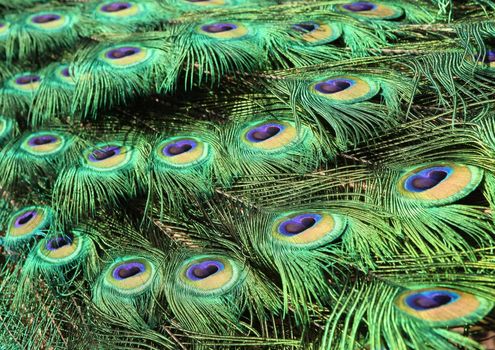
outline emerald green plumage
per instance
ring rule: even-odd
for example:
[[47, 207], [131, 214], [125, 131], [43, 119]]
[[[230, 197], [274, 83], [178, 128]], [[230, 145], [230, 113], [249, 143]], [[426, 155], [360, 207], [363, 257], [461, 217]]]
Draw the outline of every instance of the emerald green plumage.
[[259, 0], [132, 0], [74, 1], [0, 0], [0, 349], [17, 350], [62, 349], [266, 349], [355, 350], [491, 349], [495, 312], [495, 221], [495, 111], [493, 105], [495, 82], [495, 2], [488, 0], [285, 1]]

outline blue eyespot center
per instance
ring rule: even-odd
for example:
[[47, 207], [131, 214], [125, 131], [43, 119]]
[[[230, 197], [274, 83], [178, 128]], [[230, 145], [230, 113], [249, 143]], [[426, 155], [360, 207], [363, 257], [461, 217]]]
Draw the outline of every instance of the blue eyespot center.
[[326, 94], [332, 94], [340, 92], [345, 90], [349, 88], [353, 85], [354, 85], [354, 81], [347, 79], [330, 79], [328, 80], [323, 82], [317, 83], [314, 87], [315, 89], [321, 93]]
[[31, 146], [38, 146], [53, 143], [57, 141], [57, 138], [51, 135], [45, 135], [41, 136], [36, 136], [29, 139], [28, 144]]
[[285, 128], [279, 124], [268, 123], [253, 128], [249, 130], [246, 136], [248, 140], [255, 143], [265, 141], [275, 136], [281, 132]]
[[319, 25], [317, 23], [313, 22], [301, 22], [303, 23], [298, 23], [293, 25], [292, 28], [293, 30], [304, 33], [309, 33], [314, 31], [319, 28]]
[[208, 33], [218, 33], [230, 31], [235, 29], [238, 27], [234, 24], [230, 23], [215, 23], [213, 24], [205, 25], [201, 27], [201, 31], [202, 30]]
[[31, 74], [27, 75], [25, 75], [17, 78], [15, 82], [19, 85], [25, 85], [35, 83], [40, 81], [41, 79], [41, 77], [37, 75]]
[[64, 68], [63, 70], [62, 68], [61, 74], [65, 77], [69, 77], [71, 76], [69, 70], [69, 68]]
[[292, 218], [280, 223], [278, 230], [282, 235], [289, 236], [294, 236], [302, 233], [307, 230], [316, 225], [319, 220], [321, 219], [321, 215], [317, 214], [301, 214]]
[[42, 14], [44, 15], [39, 15], [32, 18], [32, 22], [34, 23], [41, 24], [52, 22], [60, 19], [61, 17], [60, 15], [54, 14]]
[[176, 156], [190, 151], [196, 148], [197, 144], [198, 143], [193, 140], [189, 139], [184, 139], [171, 143], [162, 149], [163, 154], [170, 157]]
[[110, 59], [120, 59], [137, 54], [142, 50], [136, 47], [122, 47], [120, 48], [110, 50], [106, 53], [106, 57]]
[[223, 270], [225, 265], [219, 261], [213, 260], [207, 260], [200, 263], [191, 265], [186, 271], [186, 275], [190, 280], [195, 281], [201, 280], [211, 276]]
[[407, 297], [405, 301], [408, 306], [416, 310], [421, 311], [428, 310], [436, 308], [455, 302], [460, 296], [454, 292], [442, 290], [435, 291], [425, 291], [412, 294]]
[[30, 221], [37, 216], [37, 212], [33, 210], [31, 210], [24, 213], [17, 217], [16, 221], [15, 219], [14, 227], [20, 227], [26, 224]]
[[417, 173], [412, 175], [408, 178], [406, 180], [404, 184], [405, 189], [412, 192], [422, 192], [433, 188], [438, 185], [449, 177], [453, 171], [453, 169], [449, 167], [434, 167], [430, 168], [424, 169]]
[[370, 2], [352, 2], [354, 3], [350, 3], [343, 5], [343, 8], [350, 11], [355, 12], [369, 11], [375, 9], [376, 5]]
[[139, 262], [128, 262], [130, 263], [126, 263], [122, 264], [115, 268], [112, 274], [113, 278], [117, 280], [123, 280], [143, 273], [147, 270], [146, 269], [145, 265]]
[[87, 156], [91, 162], [97, 162], [102, 161], [120, 154], [121, 150], [120, 147], [116, 146], [106, 146], [99, 149], [95, 150]]
[[493, 50], [489, 50], [489, 52], [488, 50], [483, 58], [483, 56], [479, 58], [479, 61], [481, 61], [485, 63], [488, 63], [495, 62], [495, 51]]
[[59, 236], [49, 239], [45, 245], [46, 249], [52, 251], [57, 250], [65, 246], [71, 245], [73, 241], [72, 237], [64, 235], [65, 236]]

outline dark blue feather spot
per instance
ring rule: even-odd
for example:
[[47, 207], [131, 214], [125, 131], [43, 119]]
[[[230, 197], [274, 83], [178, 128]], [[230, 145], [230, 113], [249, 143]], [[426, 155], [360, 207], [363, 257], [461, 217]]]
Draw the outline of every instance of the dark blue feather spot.
[[230, 23], [215, 23], [213, 24], [205, 25], [201, 27], [201, 31], [202, 30], [208, 33], [218, 33], [230, 31], [235, 29], [238, 27], [234, 24]]
[[370, 2], [352, 2], [354, 3], [350, 3], [343, 5], [343, 8], [349, 11], [356, 12], [368, 11], [372, 10], [377, 7], [376, 6], [376, 5]]
[[430, 168], [424, 169], [417, 173], [412, 175], [406, 179], [404, 186], [406, 190], [413, 192], [422, 192], [433, 188], [439, 184], [447, 178], [452, 173], [453, 169], [449, 167], [432, 167]]
[[52, 22], [57, 20], [61, 18], [61, 16], [56, 14], [45, 14], [43, 15], [35, 16], [31, 19], [33, 23], [41, 24], [46, 23]]
[[457, 300], [460, 296], [454, 292], [441, 290], [433, 290], [431, 291], [424, 291], [412, 294], [407, 297], [405, 301], [408, 306], [416, 310], [421, 311], [428, 310], [440, 307], [451, 303]]
[[117, 280], [123, 280], [140, 274], [145, 272], [147, 270], [146, 269], [145, 265], [139, 262], [127, 262], [129, 263], [124, 263], [115, 268], [112, 274], [113, 278]]
[[326, 94], [332, 94], [340, 92], [345, 90], [351, 87], [354, 83], [352, 80], [346, 79], [336, 78], [338, 79], [330, 79], [326, 81], [318, 83], [314, 86], [315, 89], [321, 93]]

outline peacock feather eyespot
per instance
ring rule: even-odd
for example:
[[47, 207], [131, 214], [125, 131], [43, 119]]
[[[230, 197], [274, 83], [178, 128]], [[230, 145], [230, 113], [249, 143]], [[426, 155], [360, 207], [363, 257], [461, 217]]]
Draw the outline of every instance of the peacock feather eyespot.
[[213, 22], [196, 27], [198, 32], [207, 36], [218, 39], [238, 39], [246, 36], [249, 32], [248, 28], [244, 25], [240, 23], [224, 22]]
[[200, 164], [207, 160], [210, 153], [210, 145], [195, 137], [182, 137], [174, 137], [168, 138], [160, 143], [155, 150], [157, 157], [161, 162], [174, 167], [186, 167]]
[[241, 133], [241, 138], [244, 144], [252, 150], [263, 151], [278, 151], [290, 145], [297, 143], [300, 137], [298, 131], [292, 123], [287, 121], [281, 121], [268, 120], [264, 121], [251, 123], [244, 128]]
[[8, 222], [5, 239], [15, 241], [25, 241], [37, 235], [43, 235], [45, 230], [47, 229], [51, 222], [52, 212], [50, 208], [45, 206], [30, 206], [21, 209], [14, 213], [10, 218]]
[[19, 92], [24, 93], [28, 93], [30, 94], [34, 92], [39, 88], [42, 78], [40, 75], [32, 73], [27, 72], [25, 73], [21, 73], [16, 75], [8, 81], [7, 85], [11, 88]]
[[377, 95], [381, 87], [377, 83], [368, 78], [349, 75], [343, 75], [341, 76], [335, 76], [313, 82], [310, 86], [310, 90], [314, 93], [331, 101], [337, 103], [355, 103], [368, 100]]
[[495, 50], [488, 50], [485, 54], [480, 60], [479, 63], [487, 66], [491, 68], [495, 68]]
[[321, 22], [310, 21], [293, 24], [290, 28], [294, 31], [300, 33], [300, 39], [309, 43], [314, 44], [320, 44], [329, 43], [336, 40], [341, 36], [342, 32], [340, 26], [333, 24], [329, 24]]
[[70, 85], [75, 85], [75, 80], [71, 73], [70, 68], [69, 70], [69, 65], [65, 64], [61, 64], [55, 71], [55, 75], [58, 81]]
[[116, 68], [127, 68], [137, 66], [147, 61], [152, 55], [152, 51], [146, 48], [135, 45], [120, 45], [112, 47], [103, 50], [99, 56], [100, 60]]
[[406, 291], [399, 294], [395, 301], [395, 306], [401, 311], [432, 326], [446, 327], [449, 326], [457, 326], [478, 321], [488, 314], [493, 307], [494, 303], [484, 298], [469, 293], [442, 287], [437, 287], [433, 288], [424, 288]]
[[483, 170], [475, 167], [452, 163], [432, 163], [432, 164], [417, 166], [406, 170], [404, 175], [398, 181], [397, 188], [400, 194], [404, 197], [408, 199], [414, 200], [422, 205], [433, 206], [446, 204], [454, 202], [464, 197], [477, 188], [481, 181], [483, 176]]
[[183, 3], [186, 3], [191, 5], [202, 6], [221, 6], [226, 4], [225, 0], [182, 0]]
[[375, 2], [357, 1], [358, 2], [353, 2], [337, 5], [337, 8], [341, 11], [352, 14], [358, 16], [373, 19], [384, 19], [384, 20], [400, 18], [404, 14], [404, 10], [400, 7], [396, 6], [381, 4]]
[[106, 269], [104, 281], [104, 285], [123, 295], [138, 295], [148, 290], [157, 272], [153, 263], [144, 257], [131, 256], [129, 257], [122, 257], [117, 259]]
[[80, 256], [83, 249], [84, 239], [77, 231], [69, 234], [62, 234], [45, 238], [38, 244], [37, 254], [40, 259], [50, 264], [65, 265], [75, 260]]
[[243, 274], [238, 263], [231, 259], [224, 256], [204, 254], [192, 257], [183, 262], [179, 269], [178, 276], [180, 284], [187, 290], [193, 294], [198, 295], [219, 295], [224, 294], [243, 281]]
[[2, 20], [0, 20], [0, 38], [7, 35], [9, 31], [11, 26], [10, 23]]
[[60, 152], [66, 148], [67, 141], [66, 136], [60, 133], [53, 131], [41, 131], [29, 134], [24, 140], [21, 145], [21, 149], [28, 153], [32, 155], [41, 157], [43, 156], [52, 155]]
[[89, 149], [84, 152], [85, 165], [90, 168], [101, 172], [105, 172], [119, 169], [127, 165], [132, 159], [134, 151], [130, 148], [116, 143], [104, 143]]
[[70, 25], [71, 20], [69, 16], [59, 12], [42, 12], [29, 16], [27, 20], [28, 25], [34, 28], [45, 31], [55, 31], [63, 29]]
[[96, 11], [99, 16], [109, 17], [114, 18], [118, 20], [122, 19], [125, 17], [130, 17], [135, 16], [141, 12], [141, 9], [138, 3], [133, 2], [113, 1], [108, 1], [103, 3], [97, 7]]
[[418, 311], [429, 310], [447, 305], [459, 299], [459, 294], [452, 291], [442, 290], [428, 290], [428, 291], [412, 293], [405, 300], [406, 304], [410, 307]]
[[271, 236], [275, 241], [284, 245], [296, 248], [309, 249], [315, 248], [333, 242], [343, 234], [347, 226], [347, 219], [343, 216], [322, 211], [296, 211], [282, 214], [275, 219], [272, 225], [271, 232]]

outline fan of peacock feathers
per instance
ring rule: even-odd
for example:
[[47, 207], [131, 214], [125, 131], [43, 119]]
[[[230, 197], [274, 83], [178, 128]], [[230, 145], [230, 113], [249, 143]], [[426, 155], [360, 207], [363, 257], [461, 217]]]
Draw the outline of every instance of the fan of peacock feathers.
[[84, 1], [0, 0], [0, 325], [0, 350], [124, 349], [201, 349], [474, 350], [495, 349], [495, 66], [495, 1], [487, 0], [286, 1], [280, 0], [123, 0]]

